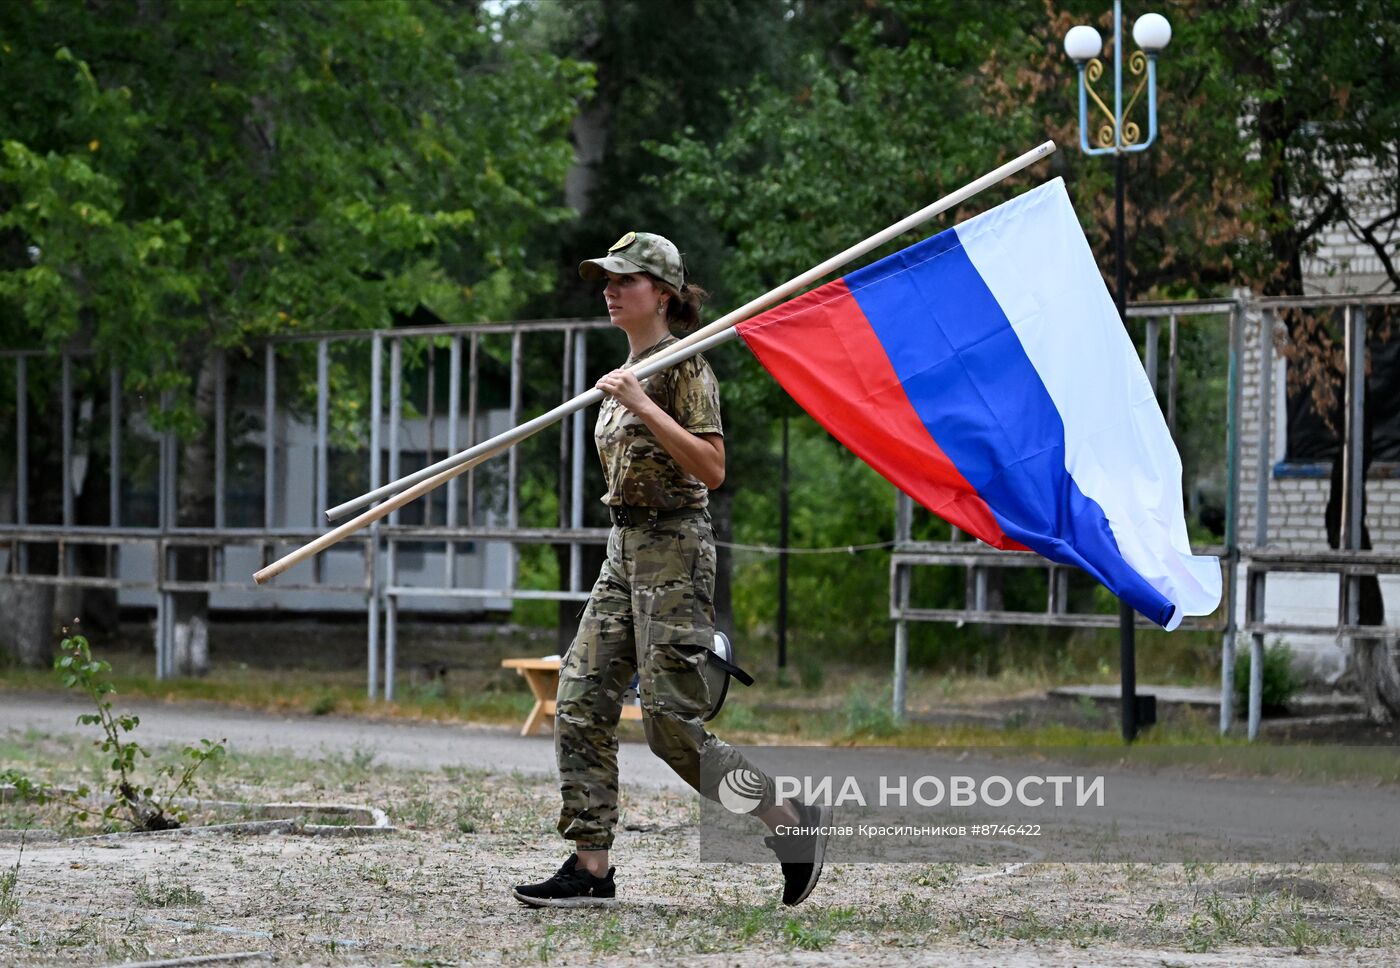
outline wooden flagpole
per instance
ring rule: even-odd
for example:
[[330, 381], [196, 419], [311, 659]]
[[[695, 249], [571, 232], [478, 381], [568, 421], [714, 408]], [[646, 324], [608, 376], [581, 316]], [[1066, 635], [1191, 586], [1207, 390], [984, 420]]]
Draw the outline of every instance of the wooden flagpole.
[[297, 564], [315, 555], [448, 481], [509, 448], [510, 443], [504, 443], [489, 451], [423, 480], [377, 505], [256, 572], [253, 577], [256, 583], [262, 584]]
[[[803, 290], [830, 273], [1054, 152], [1057, 146], [1049, 140], [748, 303], [672, 345], [665, 354], [639, 362], [631, 368], [640, 380], [737, 336], [733, 327], [761, 310]], [[605, 394], [594, 388], [515, 428], [325, 512], [331, 521], [385, 498], [396, 495], [257, 572], [253, 578], [260, 584], [359, 530], [405, 504], [571, 414], [601, 401]]]

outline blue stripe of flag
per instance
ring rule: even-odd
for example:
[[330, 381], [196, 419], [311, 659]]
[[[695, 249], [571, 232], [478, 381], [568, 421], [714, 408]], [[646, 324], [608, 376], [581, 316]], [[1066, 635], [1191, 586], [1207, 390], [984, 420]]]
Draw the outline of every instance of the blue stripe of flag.
[[1144, 615], [1164, 626], [1175, 607], [1124, 561], [1101, 507], [1084, 495], [1066, 469], [1063, 420], [1003, 310], [964, 251], [955, 230], [950, 229], [845, 277], [849, 288], [862, 309], [928, 432], [989, 506], [1007, 535], [1049, 559], [1083, 568]]

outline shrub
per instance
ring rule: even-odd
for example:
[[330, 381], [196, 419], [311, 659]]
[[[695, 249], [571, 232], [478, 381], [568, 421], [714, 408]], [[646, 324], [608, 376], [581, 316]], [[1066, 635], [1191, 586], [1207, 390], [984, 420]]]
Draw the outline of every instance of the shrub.
[[[1301, 689], [1301, 682], [1293, 669], [1291, 649], [1279, 641], [1264, 649], [1262, 676], [1262, 709], [1265, 714], [1277, 714], [1285, 711], [1287, 702]], [[1244, 648], [1237, 653], [1233, 673], [1233, 685], [1237, 706], [1242, 711], [1247, 710], [1251, 660], [1250, 649]]]
[[884, 738], [897, 734], [900, 726], [893, 713], [889, 694], [873, 699], [867, 696], [857, 688], [848, 693], [843, 709], [846, 736], [851, 737], [868, 736], [874, 738]]
[[803, 653], [797, 657], [796, 662], [800, 682], [803, 689], [809, 692], [816, 692], [820, 691], [825, 681], [824, 664], [818, 657]]

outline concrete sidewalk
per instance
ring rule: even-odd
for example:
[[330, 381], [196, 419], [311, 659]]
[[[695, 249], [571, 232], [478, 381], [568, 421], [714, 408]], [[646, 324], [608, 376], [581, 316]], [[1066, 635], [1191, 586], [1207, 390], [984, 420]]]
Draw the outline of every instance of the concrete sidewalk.
[[[287, 750], [303, 756], [373, 751], [376, 762], [395, 767], [430, 770], [452, 767], [541, 775], [556, 775], [552, 736], [520, 737], [514, 729], [380, 721], [333, 716], [290, 716], [227, 708], [211, 703], [174, 703], [117, 697], [113, 708], [140, 716], [135, 738], [144, 745], [225, 739], [230, 752]], [[0, 691], [0, 731], [21, 735], [29, 729], [46, 734], [75, 733], [95, 737], [96, 727], [75, 725], [78, 714], [92, 711], [91, 704], [66, 695]], [[618, 756], [622, 784], [671, 789], [689, 789], [645, 744], [623, 742]]]

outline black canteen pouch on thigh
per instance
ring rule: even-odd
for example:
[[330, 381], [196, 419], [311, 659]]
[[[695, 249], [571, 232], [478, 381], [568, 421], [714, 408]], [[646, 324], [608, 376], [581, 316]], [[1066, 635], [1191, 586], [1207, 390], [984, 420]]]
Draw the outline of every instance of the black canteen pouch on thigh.
[[728, 685], [731, 678], [737, 679], [747, 687], [754, 684], [754, 678], [736, 664], [734, 645], [724, 633], [716, 631], [705, 659], [704, 674], [708, 684], [711, 701], [710, 709], [703, 718], [706, 722], [714, 719], [720, 712], [727, 696]]

